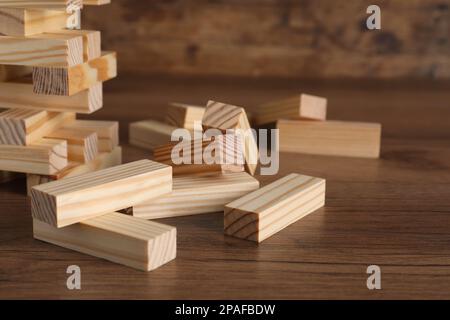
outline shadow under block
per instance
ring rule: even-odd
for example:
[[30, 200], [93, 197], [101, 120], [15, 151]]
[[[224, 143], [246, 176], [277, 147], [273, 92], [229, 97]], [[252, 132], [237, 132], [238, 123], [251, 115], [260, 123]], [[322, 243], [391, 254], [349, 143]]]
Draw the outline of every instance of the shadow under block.
[[[80, 9], [85, 1], [81, 0], [0, 0], [0, 7], [26, 8], [57, 9], [66, 11], [68, 8], [72, 7]], [[90, 2], [95, 2], [92, 0], [87, 0], [87, 4]]]
[[177, 129], [176, 127], [160, 122], [152, 120], [146, 120], [142, 121], [136, 122], [130, 124], [129, 131], [129, 143], [135, 146], [147, 149], [152, 150], [156, 147], [170, 142], [171, 138], [172, 132]]
[[145, 271], [151, 271], [176, 258], [176, 228], [158, 223], [136, 218], [119, 213], [113, 212], [62, 228], [56, 228], [41, 221], [33, 219], [33, 238], [69, 249], [101, 258], [137, 269]]
[[256, 139], [252, 132], [245, 110], [243, 108], [231, 105], [213, 101], [209, 101], [206, 108], [202, 121], [203, 129], [215, 128], [224, 132], [231, 129], [241, 129], [242, 144], [244, 148], [244, 154], [246, 165], [246, 169], [250, 174], [254, 175], [257, 167], [259, 157], [259, 153]]
[[169, 124], [176, 127], [185, 129], [194, 130], [194, 123], [197, 122], [201, 125], [201, 122], [205, 111], [204, 107], [195, 106], [186, 104], [176, 103], [172, 103], [167, 107], [165, 121]]
[[67, 157], [68, 151], [66, 140], [42, 139], [28, 146], [6, 145], [0, 144], [0, 170], [46, 175], [51, 175], [57, 173], [68, 165], [68, 161]]
[[51, 182], [33, 187], [31, 191], [31, 210], [34, 218], [45, 222], [53, 226], [62, 227], [111, 212], [134, 206], [139, 203], [159, 197], [172, 191], [172, 167], [148, 160], [142, 160], [122, 165]]
[[381, 125], [376, 123], [351, 122], [341, 121], [309, 121], [279, 120], [276, 125], [279, 130], [279, 148], [280, 152], [288, 152], [321, 155], [357, 157], [368, 158], [378, 158], [380, 153], [381, 129]]
[[42, 138], [46, 135], [71, 121], [75, 120], [75, 113], [63, 113], [21, 109], [10, 109], [1, 113], [0, 114], [0, 144], [23, 145], [28, 145]]
[[296, 174], [291, 174], [226, 205], [224, 212], [224, 230], [225, 234], [239, 238], [259, 242], [261, 242], [295, 222], [325, 205], [325, 187], [326, 183], [324, 179], [317, 178]]
[[319, 120], [326, 120], [327, 108], [327, 99], [321, 97], [305, 94], [301, 94], [301, 95], [291, 98], [283, 100], [270, 102], [260, 106], [256, 110], [252, 119], [255, 125], [261, 125], [275, 122], [280, 119], [296, 119]]
[[97, 133], [98, 139], [98, 148], [99, 152], [110, 152], [114, 150], [119, 144], [119, 123], [116, 121], [108, 121], [86, 120], [76, 120], [65, 126], [68, 128], [74, 128], [80, 132], [84, 132], [88, 133], [93, 132]]
[[1, 184], [5, 183], [10, 182], [22, 176], [20, 173], [12, 172], [8, 171], [4, 171], [0, 170], [0, 184]]
[[96, 84], [87, 90], [81, 92], [72, 96], [57, 96], [41, 95], [33, 93], [33, 85], [30, 83], [6, 82], [0, 82], [0, 104], [2, 107], [9, 108], [43, 110], [61, 112], [71, 112], [89, 114], [99, 110], [103, 105], [103, 90], [102, 83]]
[[97, 83], [109, 80], [117, 76], [117, 61], [115, 52], [104, 52], [102, 56], [79, 65], [71, 67], [34, 67], [32, 71], [33, 79], [33, 85], [34, 93], [41, 94], [56, 95], [71, 96], [89, 88]]
[[133, 207], [133, 216], [146, 219], [150, 219], [165, 218], [223, 211], [226, 204], [249, 193], [259, 188], [259, 182], [253, 177], [245, 172], [241, 172], [212, 176], [194, 176], [196, 175], [177, 177], [173, 177], [173, 189], [172, 193], [151, 201], [141, 203]]

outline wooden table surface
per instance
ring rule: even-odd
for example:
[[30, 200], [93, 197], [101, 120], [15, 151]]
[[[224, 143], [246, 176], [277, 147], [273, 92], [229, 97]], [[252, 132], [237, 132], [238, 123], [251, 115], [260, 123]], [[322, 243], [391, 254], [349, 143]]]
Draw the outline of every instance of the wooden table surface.
[[[209, 299], [322, 299], [450, 298], [450, 83], [422, 83], [343, 81], [330, 82], [283, 80], [228, 79], [199, 79], [158, 77], [140, 78], [123, 76], [106, 85], [104, 109], [88, 117], [92, 119], [120, 120], [124, 158], [126, 162], [148, 157], [148, 152], [127, 145], [127, 127], [129, 122], [152, 117], [160, 118], [167, 102], [174, 101], [204, 104], [209, 98], [252, 108], [261, 102], [305, 92], [326, 96], [329, 100], [329, 119], [382, 122], [383, 126], [382, 151], [380, 160], [282, 154], [279, 176], [258, 177], [264, 184], [291, 172], [327, 178], [326, 206], [296, 223], [259, 245], [223, 236], [222, 213], [216, 213], [160, 220], [178, 228], [178, 256], [175, 260], [155, 271], [146, 273], [32, 239], [30, 203], [25, 194], [25, 180], [21, 179], [0, 186], [0, 298], [58, 298]], [[66, 268], [72, 264], [80, 265], [82, 274], [82, 291], [69, 291], [66, 287]], [[373, 264], [381, 266], [382, 290], [368, 290], [366, 268]]]

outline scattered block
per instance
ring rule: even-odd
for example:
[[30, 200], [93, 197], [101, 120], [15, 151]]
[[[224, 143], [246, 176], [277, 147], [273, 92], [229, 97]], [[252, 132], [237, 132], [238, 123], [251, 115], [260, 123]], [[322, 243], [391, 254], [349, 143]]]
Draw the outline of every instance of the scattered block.
[[167, 124], [152, 120], [146, 120], [142, 121], [136, 122], [130, 124], [129, 131], [129, 144], [146, 149], [152, 150], [156, 147], [170, 142], [171, 138], [172, 132], [178, 128]]
[[67, 142], [63, 140], [45, 139], [41, 139], [28, 146], [4, 145], [0, 144], [0, 170], [45, 175], [51, 175], [56, 173], [66, 167], [68, 163], [67, 154]]
[[29, 145], [42, 138], [46, 135], [71, 121], [75, 120], [75, 113], [61, 113], [44, 111], [20, 109], [10, 109], [1, 113], [0, 114], [0, 144], [23, 145]]
[[68, 128], [73, 128], [81, 132], [91, 133], [93, 132], [97, 133], [98, 139], [98, 148], [99, 152], [110, 152], [114, 150], [119, 144], [119, 123], [116, 121], [106, 121], [84, 120], [77, 120], [65, 126]]
[[176, 258], [176, 228], [158, 223], [136, 218], [119, 213], [113, 212], [62, 228], [57, 228], [33, 218], [33, 230], [34, 238], [43, 241], [83, 253], [91, 255], [144, 271], [151, 271]]
[[191, 130], [194, 130], [194, 123], [196, 122], [201, 123], [205, 111], [204, 107], [195, 106], [186, 104], [178, 103], [173, 103], [168, 106], [165, 121], [169, 124], [175, 127], [183, 128]]
[[261, 242], [295, 222], [316, 210], [324, 206], [325, 200], [325, 179], [316, 178], [297, 174], [291, 174], [283, 178], [258, 190], [248, 194], [226, 205], [224, 212], [224, 228], [225, 234], [243, 239], [259, 242]]
[[327, 108], [327, 99], [321, 97], [305, 94], [301, 94], [301, 95], [291, 98], [279, 101], [276, 101], [265, 104], [257, 108], [253, 118], [254, 125], [261, 125], [275, 122], [280, 119], [296, 119], [319, 120], [326, 120]]
[[381, 125], [376, 123], [351, 122], [339, 121], [313, 121], [279, 120], [276, 125], [279, 130], [279, 150], [282, 152], [288, 152], [320, 155], [343, 156], [369, 158], [378, 158], [380, 153]]
[[224, 132], [231, 129], [239, 129], [242, 139], [242, 143], [244, 150], [244, 155], [246, 163], [246, 169], [250, 174], [254, 175], [257, 167], [259, 156], [258, 148], [255, 137], [251, 131], [251, 128], [245, 111], [243, 108], [231, 105], [213, 101], [209, 101], [206, 108], [202, 121], [202, 123], [204, 130], [211, 128], [215, 128]]
[[133, 216], [146, 219], [153, 219], [174, 217], [223, 211], [226, 204], [245, 195], [259, 188], [259, 181], [244, 171], [239, 173], [232, 173], [214, 176], [194, 176], [196, 175], [177, 177], [173, 177], [173, 189], [172, 193], [151, 201], [147, 201], [134, 206], [132, 212]]
[[172, 191], [172, 167], [147, 160], [142, 160], [126, 164], [52, 182], [36, 186], [31, 191], [31, 208], [33, 217], [56, 227], [63, 227], [114, 211], [133, 206], [141, 202], [157, 198]]

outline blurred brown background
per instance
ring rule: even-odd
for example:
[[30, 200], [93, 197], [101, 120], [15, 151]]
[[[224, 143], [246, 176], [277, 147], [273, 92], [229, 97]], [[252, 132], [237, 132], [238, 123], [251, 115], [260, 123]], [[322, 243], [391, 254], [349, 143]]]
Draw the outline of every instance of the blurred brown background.
[[[405, 78], [450, 79], [450, 0], [393, 0], [389, 1], [341, 0], [175, 0], [113, 0], [111, 5], [83, 10], [83, 28], [103, 30], [103, 48], [119, 51], [120, 73], [162, 74], [257, 76], [307, 78]], [[370, 31], [365, 28], [366, 8], [371, 4], [378, 4], [382, 10], [382, 30]]]

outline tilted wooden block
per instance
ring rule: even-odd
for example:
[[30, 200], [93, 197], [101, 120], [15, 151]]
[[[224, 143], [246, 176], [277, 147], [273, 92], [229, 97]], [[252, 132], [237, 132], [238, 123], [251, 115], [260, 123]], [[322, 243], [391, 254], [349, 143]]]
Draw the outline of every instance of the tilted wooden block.
[[62, 227], [113, 211], [133, 206], [141, 202], [157, 198], [172, 191], [172, 167], [148, 160], [138, 161], [77, 176], [51, 182], [46, 184], [35, 186], [31, 191], [31, 207], [33, 217], [57, 227]]
[[302, 153], [309, 154], [339, 156], [361, 157], [366, 158], [378, 158], [380, 153], [381, 125], [376, 123], [351, 122], [341, 121], [307, 121], [285, 120], [279, 120], [276, 125], [279, 130], [279, 151], [284, 152]]
[[51, 35], [59, 36], [63, 36], [67, 38], [70, 38], [78, 36], [82, 36], [83, 59], [84, 63], [100, 57], [101, 55], [101, 34], [99, 31], [87, 30], [69, 30], [60, 30], [51, 32], [46, 35], [53, 36]]
[[225, 234], [243, 239], [260, 242], [275, 234], [286, 227], [325, 205], [325, 179], [316, 178], [297, 174], [291, 174], [283, 178], [258, 190], [248, 194], [226, 205], [224, 212], [224, 228]]
[[[78, 9], [82, 8], [83, 0], [0, 0], [0, 7], [26, 8], [54, 9], [65, 10], [69, 8], [78, 8]], [[85, 4], [89, 4], [97, 0], [84, 0]]]
[[226, 130], [235, 129], [239, 129], [242, 134], [241, 136], [243, 140], [242, 144], [244, 147], [244, 155], [246, 163], [246, 169], [250, 174], [254, 175], [258, 164], [259, 154], [257, 143], [255, 137], [251, 131], [251, 128], [245, 111], [243, 108], [231, 105], [213, 101], [209, 101], [206, 108], [202, 121], [202, 124], [205, 130], [211, 128], [215, 128], [225, 132]]
[[301, 95], [291, 98], [279, 101], [275, 101], [262, 105], [257, 108], [253, 118], [254, 125], [261, 125], [275, 122], [280, 119], [298, 119], [321, 120], [326, 120], [327, 108], [327, 99], [320, 97], [307, 94], [301, 94]]
[[133, 207], [133, 215], [140, 218], [149, 219], [166, 218], [180, 216], [208, 213], [223, 211], [226, 204], [251, 192], [259, 188], [259, 182], [245, 171], [238, 173], [231, 173], [214, 176], [194, 176], [196, 175], [178, 177], [174, 177], [173, 182], [173, 189], [172, 193], [154, 200], [141, 203]]
[[62, 228], [57, 228], [33, 218], [33, 230], [34, 238], [43, 241], [83, 253], [91, 255], [144, 271], [151, 271], [176, 258], [176, 228], [158, 223], [137, 218], [114, 212]]
[[202, 119], [206, 108], [197, 106], [179, 103], [171, 103], [167, 108], [167, 113], [165, 119], [166, 122], [171, 125], [176, 127], [194, 130], [194, 123], [197, 122], [201, 124]]
[[47, 175], [51, 175], [56, 173], [66, 167], [68, 163], [67, 154], [67, 142], [63, 140], [45, 139], [41, 139], [28, 146], [6, 145], [0, 144], [0, 170]]
[[61, 95], [71, 96], [89, 88], [97, 83], [109, 80], [117, 76], [117, 64], [115, 52], [104, 52], [102, 56], [79, 65], [71, 67], [33, 67], [33, 83], [34, 93], [40, 94]]
[[77, 120], [65, 126], [68, 128], [73, 128], [81, 132], [89, 133], [93, 132], [97, 133], [98, 139], [98, 148], [99, 152], [109, 152], [115, 149], [119, 144], [119, 123], [116, 121], [107, 121], [85, 120]]
[[75, 120], [75, 113], [61, 113], [44, 111], [21, 109], [10, 109], [0, 113], [0, 144], [23, 145], [28, 145], [42, 138], [46, 135], [71, 121]]

